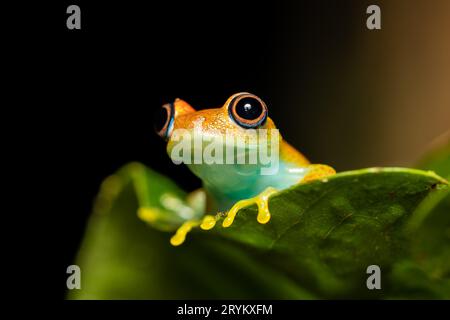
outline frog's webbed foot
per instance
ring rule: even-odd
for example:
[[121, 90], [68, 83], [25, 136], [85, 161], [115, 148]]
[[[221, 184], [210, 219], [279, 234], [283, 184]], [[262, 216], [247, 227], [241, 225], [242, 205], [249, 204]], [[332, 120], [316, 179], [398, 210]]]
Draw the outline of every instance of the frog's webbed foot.
[[304, 176], [300, 182], [307, 182], [319, 179], [322, 179], [335, 174], [336, 172], [333, 168], [327, 165], [317, 164], [313, 164], [308, 166], [309, 170], [310, 169], [308, 173]]
[[269, 187], [261, 193], [255, 197], [238, 201], [228, 212], [228, 213], [222, 224], [224, 228], [231, 226], [238, 211], [243, 208], [253, 204], [257, 204], [258, 210], [257, 221], [262, 224], [266, 224], [270, 220], [271, 216], [270, 214], [268, 202], [271, 195], [278, 192], [275, 188]]
[[[223, 222], [222, 226], [227, 227], [231, 226], [238, 211], [243, 208], [253, 204], [258, 205], [258, 212], [257, 221], [262, 224], [267, 223], [271, 217], [268, 204], [269, 198], [273, 193], [279, 192], [275, 189], [270, 187], [255, 197], [238, 201], [228, 212]], [[184, 242], [188, 233], [194, 228], [200, 227], [203, 230], [209, 230], [213, 228], [218, 220], [224, 215], [220, 212], [214, 216], [212, 215], [206, 215], [201, 219], [186, 221], [180, 226], [170, 240], [170, 243], [174, 246], [179, 246]]]

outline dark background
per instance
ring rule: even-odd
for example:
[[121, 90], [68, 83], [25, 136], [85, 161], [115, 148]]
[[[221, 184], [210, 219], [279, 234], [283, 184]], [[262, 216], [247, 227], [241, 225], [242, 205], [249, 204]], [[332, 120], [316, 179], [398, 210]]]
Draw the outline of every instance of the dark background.
[[[450, 98], [447, 92], [450, 72], [448, 38], [450, 14], [447, 2], [397, 1], [393, 4], [386, 1], [215, 1], [203, 2], [183, 1], [147, 2], [115, 1], [78, 1], [46, 4], [33, 33], [26, 62], [30, 64], [31, 76], [24, 80], [36, 88], [35, 94], [43, 104], [33, 111], [47, 120], [38, 124], [45, 147], [35, 149], [34, 157], [44, 157], [42, 171], [46, 184], [44, 201], [58, 234], [52, 254], [59, 259], [60, 296], [64, 297], [66, 269], [74, 260], [95, 195], [102, 180], [128, 161], [139, 161], [171, 177], [188, 191], [200, 186], [200, 181], [184, 167], [173, 165], [165, 152], [165, 144], [153, 133], [153, 110], [179, 96], [198, 109], [221, 106], [231, 94], [245, 90], [258, 95], [268, 104], [270, 115], [281, 130], [282, 135], [314, 162], [330, 164], [339, 171], [379, 165], [409, 165], [419, 158], [431, 140], [448, 129]], [[371, 4], [379, 4], [382, 11], [382, 30], [371, 31], [366, 28], [366, 7]], [[66, 30], [66, 7], [77, 3], [81, 9], [81, 30]]]

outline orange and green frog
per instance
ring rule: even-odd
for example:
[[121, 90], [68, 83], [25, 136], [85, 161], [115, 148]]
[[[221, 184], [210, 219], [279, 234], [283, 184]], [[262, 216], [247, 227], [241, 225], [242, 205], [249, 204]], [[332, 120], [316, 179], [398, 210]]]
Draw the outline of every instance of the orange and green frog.
[[[161, 196], [159, 207], [142, 205], [138, 211], [138, 217], [152, 225], [163, 222], [176, 226], [177, 230], [170, 240], [171, 245], [180, 246], [185, 240], [188, 232], [193, 228], [208, 230], [214, 228], [220, 219], [223, 228], [231, 227], [236, 215], [241, 208], [253, 205], [257, 206], [258, 212], [255, 223], [265, 224], [270, 223], [271, 216], [269, 202], [270, 197], [280, 191], [297, 184], [323, 178], [335, 174], [335, 170], [329, 166], [320, 164], [312, 164], [297, 150], [282, 138], [273, 120], [268, 116], [269, 108], [258, 96], [245, 92], [235, 94], [228, 98], [222, 107], [197, 111], [185, 101], [177, 98], [173, 103], [162, 105], [155, 127], [158, 135], [167, 141], [167, 152], [175, 163], [184, 162], [194, 174], [201, 179], [203, 187], [189, 194], [185, 200], [167, 195]], [[129, 175], [134, 180], [138, 198], [146, 199], [148, 195], [140, 171], [139, 165], [132, 166]]]

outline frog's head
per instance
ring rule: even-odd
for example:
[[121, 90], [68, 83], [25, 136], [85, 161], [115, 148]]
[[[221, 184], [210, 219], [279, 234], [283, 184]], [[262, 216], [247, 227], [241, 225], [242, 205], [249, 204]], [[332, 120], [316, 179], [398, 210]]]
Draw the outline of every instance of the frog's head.
[[[228, 98], [222, 107], [197, 111], [185, 101], [177, 98], [173, 103], [163, 105], [160, 111], [160, 116], [155, 128], [159, 136], [167, 140], [167, 150], [174, 162], [173, 154], [179, 154], [180, 142], [182, 138], [190, 150], [190, 156], [194, 157], [199, 147], [203, 149], [212, 141], [219, 141], [220, 147], [229, 146], [228, 139], [232, 138], [234, 140], [243, 139], [246, 143], [244, 147], [244, 153], [248, 153], [249, 149], [255, 149], [258, 145], [258, 141], [249, 139], [249, 133], [256, 131], [250, 129], [267, 129], [267, 133], [276, 128], [274, 123], [268, 116], [268, 107], [258, 96], [244, 92], [235, 94]], [[202, 166], [199, 162], [189, 166], [192, 171], [204, 179], [207, 174], [208, 178], [212, 177], [211, 170], [218, 170], [212, 166]], [[238, 165], [233, 167], [234, 173], [238, 172], [240, 175], [253, 174], [258, 166]], [[199, 127], [201, 130], [202, 140], [199, 145], [194, 138]], [[220, 170], [223, 174], [226, 169], [222, 166]], [[182, 161], [187, 164], [191, 164], [196, 161], [189, 163]]]
[[268, 109], [265, 103], [257, 96], [246, 92], [240, 92], [229, 97], [223, 106], [219, 108], [201, 110], [197, 111], [190, 105], [186, 102], [180, 99], [176, 99], [173, 103], [163, 105], [159, 112], [155, 128], [157, 134], [168, 142], [168, 152], [173, 143], [172, 138], [175, 131], [180, 129], [193, 130], [195, 126], [201, 124], [202, 132], [204, 136], [209, 136], [231, 134], [237, 136], [241, 136], [245, 134], [248, 129], [255, 129], [262, 128], [269, 129], [276, 128], [273, 122], [268, 116]]

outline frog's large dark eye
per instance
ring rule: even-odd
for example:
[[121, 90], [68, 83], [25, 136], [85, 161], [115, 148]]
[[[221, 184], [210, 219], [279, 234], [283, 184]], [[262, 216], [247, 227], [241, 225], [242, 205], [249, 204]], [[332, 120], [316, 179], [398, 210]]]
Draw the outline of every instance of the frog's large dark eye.
[[170, 136], [173, 125], [174, 115], [174, 109], [173, 104], [166, 104], [159, 108], [156, 112], [154, 118], [154, 126], [155, 130], [160, 137], [167, 140]]
[[247, 93], [243, 93], [235, 96], [231, 101], [229, 105], [229, 113], [232, 118], [236, 123], [245, 128], [256, 128], [264, 124], [267, 118], [268, 111], [267, 107], [263, 101], [258, 97], [252, 94]]

